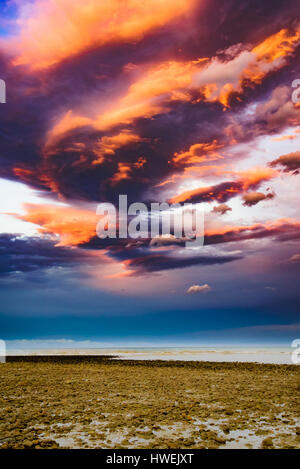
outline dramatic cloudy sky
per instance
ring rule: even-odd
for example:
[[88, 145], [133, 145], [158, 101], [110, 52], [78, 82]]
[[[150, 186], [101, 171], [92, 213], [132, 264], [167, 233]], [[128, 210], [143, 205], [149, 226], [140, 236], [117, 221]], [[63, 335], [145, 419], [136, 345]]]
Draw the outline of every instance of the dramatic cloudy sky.
[[[5, 80], [7, 89], [6, 104], [0, 104], [0, 295], [0, 337], [6, 339], [66, 338], [118, 342], [187, 344], [269, 342], [288, 342], [300, 335], [299, 303], [300, 229], [299, 210], [300, 170], [300, 105], [292, 101], [292, 82], [300, 77], [300, 30], [299, 3], [294, 0], [102, 0], [1, 0], [0, 5], [0, 78]], [[119, 194], [127, 194], [129, 202], [183, 202], [196, 204], [205, 212], [205, 243], [200, 249], [188, 249], [180, 242], [144, 239], [100, 240], [96, 235], [98, 202], [117, 203]]]

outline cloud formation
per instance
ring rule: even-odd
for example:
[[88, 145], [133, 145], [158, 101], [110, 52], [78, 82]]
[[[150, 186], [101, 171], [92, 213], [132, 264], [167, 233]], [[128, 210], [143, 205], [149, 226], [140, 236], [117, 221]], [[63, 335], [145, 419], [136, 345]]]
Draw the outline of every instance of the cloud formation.
[[221, 214], [222, 216], [233, 209], [226, 204], [221, 204], [219, 205], [214, 207], [212, 211], [212, 212]]
[[269, 193], [265, 194], [260, 192], [249, 192], [243, 196], [244, 204], [246, 206], [250, 207], [255, 205], [260, 202], [264, 200], [269, 200], [274, 198], [275, 196], [275, 194], [273, 193]]
[[293, 263], [299, 263], [300, 261], [300, 254], [295, 254], [291, 256], [288, 260], [288, 262]]
[[[212, 217], [215, 224], [206, 226], [206, 244], [219, 244], [263, 239], [275, 242], [297, 238], [298, 222], [285, 213], [285, 207], [279, 207], [281, 221], [241, 221], [245, 208], [275, 195], [266, 192], [265, 183], [290, 176], [284, 173], [299, 171], [299, 152], [291, 152], [277, 158], [266, 147], [264, 161], [257, 166], [258, 156], [253, 158], [262, 138], [280, 144], [285, 129], [293, 136], [300, 124], [299, 109], [291, 100], [290, 77], [299, 73], [300, 27], [295, 19], [297, 7], [293, 1], [275, 3], [243, 0], [228, 2], [197, 2], [193, 0], [165, 1], [151, 0], [144, 2], [129, 0], [126, 5], [118, 0], [77, 2], [69, 0], [41, 0], [25, 7], [19, 2], [18, 29], [0, 40], [0, 63], [4, 78], [9, 83], [7, 105], [0, 108], [2, 145], [0, 159], [0, 177], [21, 181], [55, 200], [60, 199], [64, 206], [45, 204], [24, 206], [26, 212], [15, 214], [18, 219], [35, 224], [41, 236], [51, 236], [57, 247], [79, 247], [83, 250], [100, 249], [117, 262], [122, 260], [127, 270], [139, 273], [231, 262], [227, 256], [181, 256], [183, 240], [160, 238], [152, 240], [98, 240], [94, 232], [98, 219], [93, 207], [99, 202], [117, 202], [119, 194], [127, 194], [130, 202], [216, 203], [211, 212], [227, 217]], [[235, 198], [231, 209], [226, 203]]]
[[187, 293], [187, 294], [191, 294], [208, 293], [210, 290], [211, 292], [211, 287], [207, 284], [203, 284], [205, 285], [193, 285], [188, 288]]
[[81, 250], [73, 250], [63, 247], [58, 247], [51, 239], [36, 237], [23, 237], [19, 235], [5, 234], [0, 234], [0, 276], [4, 277], [13, 274], [27, 273], [43, 269], [78, 266], [81, 262], [90, 263], [94, 263], [94, 258], [87, 253]]
[[85, 243], [89, 241], [96, 236], [96, 226], [101, 216], [96, 215], [96, 211], [89, 210], [81, 208], [76, 208], [54, 205], [43, 205], [25, 204], [24, 207], [27, 213], [20, 215], [16, 215], [17, 218], [34, 224], [38, 225], [40, 232], [44, 234], [51, 234], [59, 237], [56, 241], [56, 246], [74, 246]]
[[278, 158], [274, 160], [269, 164], [272, 166], [279, 166], [283, 167], [284, 172], [293, 172], [294, 174], [298, 174], [300, 167], [300, 151], [296, 151], [298, 152], [294, 152], [283, 155]]
[[[16, 65], [27, 64], [36, 69], [48, 67], [92, 47], [102, 47], [108, 43], [128, 41], [129, 42], [141, 40], [146, 34], [155, 29], [166, 25], [177, 17], [190, 11], [195, 3], [195, 0], [179, 0], [175, 2], [167, 0], [162, 4], [159, 0], [149, 0], [145, 3], [137, 0], [130, 0], [125, 3], [115, 0], [103, 3], [96, 0], [87, 0], [84, 4], [70, 0], [41, 0], [28, 7], [21, 8], [20, 29], [19, 36], [10, 42], [11, 48], [19, 52], [14, 62]], [[52, 33], [55, 27], [55, 34]]]
[[187, 191], [175, 196], [170, 199], [171, 203], [180, 203], [185, 202], [194, 203], [218, 201], [223, 203], [240, 194], [249, 189], [255, 189], [263, 182], [270, 180], [278, 174], [270, 168], [256, 167], [246, 171], [241, 171], [236, 173], [237, 179], [229, 182], [225, 182], [212, 186], [204, 187]]
[[186, 268], [196, 266], [223, 265], [243, 258], [239, 255], [214, 256], [208, 255], [191, 255], [187, 256], [181, 255], [173, 255], [172, 253], [154, 254], [150, 254], [125, 260], [124, 264], [128, 270], [128, 275], [137, 276], [142, 273], [160, 272], [162, 271]]
[[209, 245], [212, 244], [216, 244], [234, 242], [272, 238], [279, 242], [296, 240], [300, 239], [300, 221], [293, 219], [279, 219], [279, 220], [267, 222], [265, 224], [261, 223], [257, 223], [252, 225], [228, 226], [223, 227], [218, 230], [208, 230], [205, 234], [205, 244]]

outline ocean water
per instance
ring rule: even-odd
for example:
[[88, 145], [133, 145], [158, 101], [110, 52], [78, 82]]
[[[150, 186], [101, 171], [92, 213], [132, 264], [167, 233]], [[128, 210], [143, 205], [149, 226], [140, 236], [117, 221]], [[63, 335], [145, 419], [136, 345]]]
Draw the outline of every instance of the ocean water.
[[42, 344], [39, 343], [35, 348], [26, 343], [18, 344], [7, 344], [7, 355], [94, 355], [109, 355], [119, 359], [142, 360], [173, 360], [196, 361], [229, 362], [250, 362], [280, 364], [293, 364], [291, 356], [294, 349], [290, 347], [259, 347], [255, 346], [235, 347], [226, 346], [222, 347], [121, 347], [106, 347], [76, 346], [77, 344], [72, 341], [67, 344], [65, 343], [60, 346], [50, 347], [48, 343]]

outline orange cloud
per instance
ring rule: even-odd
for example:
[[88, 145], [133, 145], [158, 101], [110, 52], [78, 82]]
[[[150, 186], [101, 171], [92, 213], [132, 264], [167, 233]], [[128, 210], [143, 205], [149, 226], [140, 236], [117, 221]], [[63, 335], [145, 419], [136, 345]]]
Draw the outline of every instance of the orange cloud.
[[148, 118], [160, 113], [168, 112], [171, 101], [190, 101], [189, 89], [193, 74], [201, 62], [207, 59], [199, 59], [198, 61], [186, 62], [181, 62], [171, 61], [153, 65], [141, 74], [141, 75], [129, 88], [127, 93], [119, 100], [113, 103], [112, 107], [103, 113], [95, 120], [94, 125], [98, 130], [105, 130], [121, 123], [125, 124], [129, 124], [139, 117]]
[[271, 168], [265, 167], [256, 167], [243, 171], [234, 172], [233, 174], [237, 175], [242, 185], [244, 191], [246, 191], [250, 188], [255, 188], [261, 183], [272, 179], [278, 176], [279, 172]]
[[113, 185], [123, 180], [130, 179], [132, 170], [135, 168], [136, 169], [140, 169], [143, 167], [147, 160], [143, 157], [141, 156], [137, 161], [133, 163], [129, 163], [119, 162], [118, 165], [118, 170], [110, 180]]
[[10, 45], [17, 53], [15, 65], [25, 64], [37, 69], [48, 67], [82, 51], [95, 46], [99, 47], [112, 42], [126, 42], [140, 40], [149, 32], [156, 28], [162, 27], [179, 16], [190, 13], [197, 0], [149, 0], [145, 1], [135, 0], [111, 0], [107, 1], [91, 0], [80, 1], [68, 0], [41, 0], [27, 9], [21, 9], [21, 15], [18, 21], [20, 29], [20, 34]]
[[300, 42], [300, 26], [298, 25], [295, 31], [291, 32], [286, 29], [282, 29], [277, 33], [269, 37], [251, 50], [244, 50], [227, 62], [221, 62], [218, 58], [213, 58], [206, 68], [195, 77], [195, 83], [201, 88], [206, 100], [214, 102], [218, 101], [228, 108], [230, 96], [235, 92], [240, 94], [249, 83], [255, 84], [259, 84], [268, 73], [279, 69], [286, 64], [286, 58], [293, 53]]
[[170, 61], [152, 65], [146, 68], [141, 67], [138, 76], [135, 80], [129, 87], [125, 95], [111, 103], [106, 109], [96, 110], [96, 117], [85, 117], [68, 110], [63, 117], [61, 117], [48, 134], [48, 145], [54, 139], [78, 127], [89, 125], [98, 130], [104, 131], [121, 124], [130, 125], [135, 119], [142, 118], [150, 118], [156, 114], [168, 112], [172, 101], [190, 101], [189, 88], [192, 82], [193, 74], [199, 69], [199, 65], [208, 59], [199, 59], [199, 60], [188, 62], [182, 62]]
[[279, 141], [293, 140], [297, 138], [297, 136], [295, 135], [286, 135], [284, 136], [283, 136], [272, 138], [273, 141], [277, 141], [281, 142]]
[[[246, 85], [260, 83], [267, 74], [284, 66], [286, 62], [285, 58], [292, 53], [300, 42], [300, 26], [295, 33], [290, 33], [286, 30], [282, 30], [267, 39], [250, 51], [246, 49], [226, 62], [222, 62], [217, 58], [202, 58], [192, 61], [166, 61], [146, 67], [135, 67], [134, 80], [123, 97], [117, 99], [106, 108], [96, 111], [96, 117], [86, 117], [68, 110], [50, 131], [48, 136], [50, 140], [80, 126], [89, 125], [98, 130], [104, 131], [121, 124], [128, 125], [138, 118], [150, 118], [157, 114], [169, 112], [173, 101], [190, 101], [195, 98], [192, 93], [199, 92], [198, 100], [217, 101], [228, 107], [230, 96], [234, 93], [241, 93]], [[197, 158], [197, 152], [200, 148], [189, 149], [195, 152]], [[180, 159], [181, 155], [174, 156]]]
[[218, 184], [214, 186], [208, 186], [191, 190], [186, 191], [170, 199], [170, 203], [176, 203], [191, 202], [195, 203], [199, 202], [211, 202], [216, 200], [220, 202], [224, 202], [231, 198], [234, 194], [238, 194], [242, 191], [239, 183], [232, 181]]
[[84, 116], [75, 115], [72, 110], [68, 110], [65, 114], [54, 126], [48, 134], [46, 146], [52, 144], [56, 137], [59, 137], [64, 134], [75, 128], [80, 127], [92, 125], [92, 119]]
[[220, 159], [222, 157], [216, 150], [220, 149], [224, 145], [218, 144], [215, 139], [212, 143], [201, 143], [192, 145], [189, 150], [185, 152], [175, 153], [172, 161], [175, 163], [188, 164], [193, 164]]
[[132, 169], [130, 165], [125, 163], [118, 163], [118, 170], [111, 179], [111, 181], [114, 185], [122, 180], [125, 180], [130, 178], [130, 174]]
[[224, 166], [218, 165], [220, 166], [214, 165], [204, 165], [200, 166], [190, 166], [184, 167], [183, 172], [179, 174], [175, 173], [168, 178], [164, 181], [156, 185], [156, 187], [162, 187], [169, 184], [173, 184], [180, 180], [203, 177], [211, 176], [222, 175], [224, 170]]
[[235, 195], [245, 192], [251, 188], [253, 189], [258, 187], [261, 183], [269, 180], [279, 175], [279, 172], [271, 168], [257, 167], [244, 171], [236, 172], [230, 171], [226, 171], [226, 173], [234, 175], [237, 180], [222, 182], [212, 186], [208, 186], [186, 191], [178, 195], [171, 198], [169, 202], [173, 203], [194, 202], [194, 203], [201, 202], [211, 202], [215, 200], [221, 202], [225, 202]]
[[[30, 184], [37, 183], [50, 189], [54, 192], [58, 194], [60, 198], [62, 198], [60, 193], [59, 186], [57, 182], [53, 176], [48, 175], [44, 173], [42, 167], [33, 169], [29, 169], [24, 167], [14, 167], [13, 170], [14, 174], [20, 178], [21, 180]], [[81, 162], [79, 159], [77, 163]]]
[[94, 151], [97, 155], [97, 159], [93, 161], [93, 164], [101, 164], [104, 160], [106, 156], [111, 156], [115, 154], [116, 150], [124, 146], [142, 141], [144, 140], [136, 134], [126, 130], [124, 130], [118, 134], [110, 137], [105, 136], [101, 138], [96, 147]]
[[59, 236], [60, 240], [57, 244], [57, 246], [75, 246], [87, 242], [95, 236], [96, 236], [96, 226], [100, 216], [90, 210], [67, 207], [56, 205], [45, 205], [25, 204], [24, 207], [26, 211], [25, 215], [13, 214], [16, 218], [38, 225], [39, 225], [39, 232], [51, 234]]
[[29, 181], [33, 174], [34, 176], [34, 171], [26, 168], [16, 167], [13, 169], [14, 174], [24, 181]]
[[287, 29], [282, 29], [277, 33], [269, 37], [253, 49], [252, 48], [252, 52], [256, 55], [259, 62], [270, 63], [274, 62], [278, 59], [285, 57], [293, 52], [299, 43], [300, 39], [300, 28], [299, 23], [294, 33], [292, 33]]

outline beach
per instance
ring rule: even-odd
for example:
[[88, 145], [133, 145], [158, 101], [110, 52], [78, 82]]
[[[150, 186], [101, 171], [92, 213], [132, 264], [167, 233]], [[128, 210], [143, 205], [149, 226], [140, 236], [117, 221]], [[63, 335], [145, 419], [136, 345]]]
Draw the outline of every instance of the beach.
[[229, 362], [250, 362], [276, 364], [292, 364], [292, 356], [293, 348], [285, 346], [245, 346], [241, 347], [235, 346], [219, 346], [215, 347], [209, 346], [196, 347], [187, 346], [175, 347], [171, 346], [165, 347], [148, 347], [144, 346], [126, 347], [104, 347], [96, 343], [88, 348], [85, 342], [70, 341], [63, 344], [58, 348], [56, 342], [46, 341], [7, 341], [7, 355], [26, 356], [60, 356], [67, 355], [80, 356], [82, 355], [109, 356], [113, 359], [128, 360], [141, 360], [196, 361]]
[[8, 357], [7, 362], [0, 365], [1, 394], [0, 401], [0, 448], [28, 448], [154, 448], [158, 449], [171, 448], [229, 449], [234, 448], [300, 448], [300, 417], [299, 413], [300, 369], [297, 365], [247, 363], [243, 362], [224, 362], [112, 359], [107, 355], [59, 355], [49, 355]]

